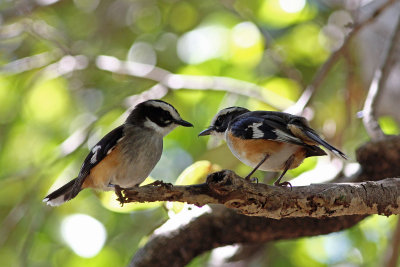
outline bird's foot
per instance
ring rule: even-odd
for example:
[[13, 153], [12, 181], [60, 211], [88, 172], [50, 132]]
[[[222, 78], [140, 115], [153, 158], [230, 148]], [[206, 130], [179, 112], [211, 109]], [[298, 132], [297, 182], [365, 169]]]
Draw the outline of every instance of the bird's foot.
[[281, 183], [277, 181], [273, 184], [276, 186], [286, 187], [290, 187], [291, 191], [292, 190], [292, 186], [291, 183], [286, 181], [287, 182], [283, 182]]
[[173, 185], [170, 183], [166, 183], [160, 180], [157, 180], [154, 182], [147, 185], [154, 186], [162, 186], [167, 188], [171, 188]]
[[254, 181], [257, 185], [259, 182], [259, 181], [257, 177], [253, 177], [247, 176], [246, 175], [245, 180], [252, 182], [250, 183], [254, 183]]
[[126, 190], [117, 185], [114, 185], [115, 194], [116, 194], [118, 198], [116, 200], [120, 202], [121, 207], [123, 207], [124, 203], [128, 203], [125, 201], [128, 199], [123, 195], [122, 191], [124, 190]]

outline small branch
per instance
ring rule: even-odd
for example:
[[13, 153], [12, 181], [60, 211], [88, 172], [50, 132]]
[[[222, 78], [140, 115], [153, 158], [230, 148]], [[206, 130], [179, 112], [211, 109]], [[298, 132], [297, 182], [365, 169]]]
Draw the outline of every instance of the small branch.
[[2, 13], [2, 18], [5, 22], [6, 21], [20, 17], [25, 17], [29, 15], [37, 9], [41, 7], [50, 6], [54, 7], [56, 4], [60, 3], [60, 0], [47, 1], [37, 1], [25, 0], [21, 0], [19, 1], [13, 1], [15, 2], [14, 6], [8, 9], [3, 10]]
[[364, 105], [363, 114], [363, 122], [366, 129], [369, 135], [373, 139], [382, 139], [385, 135], [379, 125], [377, 119], [376, 112], [376, 108], [383, 93], [385, 89], [388, 78], [393, 67], [395, 63], [395, 55], [397, 50], [396, 47], [400, 40], [400, 18], [398, 18], [397, 24], [390, 42], [385, 54], [383, 56], [382, 65], [376, 71], [370, 86], [368, 94]]
[[244, 244], [251, 244], [283, 239], [289, 239], [306, 236], [314, 236], [339, 231], [350, 227], [354, 225], [364, 218], [364, 216], [348, 216], [322, 219], [308, 218], [297, 218], [277, 220], [261, 217], [250, 217], [238, 214], [230, 209], [220, 209], [212, 213], [204, 214], [187, 224], [174, 231], [158, 235], [153, 235], [146, 245], [138, 250], [134, 256], [129, 266], [133, 267], [150, 266], [183, 266], [190, 262], [194, 257], [204, 252], [217, 247], [239, 243]]
[[48, 65], [61, 55], [58, 50], [54, 52], [46, 52], [27, 57], [21, 58], [8, 63], [1, 67], [0, 68], [0, 72], [8, 74], [14, 74], [21, 73], [27, 71], [44, 67]]
[[[312, 236], [330, 233], [351, 227], [366, 217], [361, 215], [333, 217], [320, 219], [306, 217], [300, 218], [285, 218], [278, 220], [262, 217], [241, 215], [231, 209], [223, 208], [213, 208], [213, 213], [205, 214], [194, 219], [189, 223], [174, 231], [159, 235], [154, 234], [147, 244], [137, 251], [129, 266], [183, 266], [196, 256], [210, 249], [229, 244], [249, 244], [260, 243], [275, 240], [290, 239], [305, 236]], [[379, 180], [388, 177], [400, 177], [400, 136], [390, 136], [382, 140], [368, 142], [357, 150], [357, 160], [362, 167], [361, 171], [354, 177], [354, 181], [362, 181], [366, 179]], [[193, 190], [199, 194], [203, 192], [199, 189], [205, 185], [201, 185]], [[287, 193], [294, 194], [288, 188], [280, 188]], [[379, 195], [393, 199], [393, 195], [388, 195], [384, 194]], [[215, 194], [207, 197], [215, 199]], [[320, 191], [316, 194], [324, 194], [324, 191]], [[160, 190], [152, 188], [148, 190]], [[252, 184], [256, 187], [261, 186]]]
[[365, 20], [354, 25], [352, 30], [347, 36], [342, 45], [338, 50], [334, 51], [325, 63], [321, 67], [317, 72], [314, 77], [312, 81], [306, 88], [303, 93], [295, 104], [285, 111], [294, 114], [300, 114], [307, 105], [311, 99], [316, 90], [320, 87], [325, 78], [331, 69], [335, 64], [341, 57], [351, 43], [352, 39], [366, 26], [372, 23], [389, 7], [397, 1], [394, 0], [389, 0], [374, 12], [372, 16]]
[[376, 182], [367, 182], [351, 184], [315, 184], [308, 186], [292, 187], [294, 188], [273, 186], [252, 183], [238, 176], [231, 171], [226, 170], [209, 175], [206, 183], [198, 185], [180, 186], [169, 186], [165, 185], [157, 186], [148, 185], [125, 191], [125, 195], [129, 202], [174, 201], [185, 202], [199, 206], [210, 204], [223, 204], [227, 207], [238, 211], [243, 214], [254, 216], [262, 216], [275, 219], [298, 217], [311, 217], [315, 218], [354, 215], [382, 214], [388, 216], [392, 214], [400, 214], [400, 179], [394, 178]]
[[[99, 56], [96, 60], [96, 65], [99, 69], [119, 74], [132, 76], [152, 80], [159, 83], [159, 85], [163, 86], [172, 90], [188, 89], [197, 90], [208, 90], [223, 91], [249, 97], [254, 98], [278, 109], [281, 110], [291, 105], [291, 101], [276, 94], [268, 90], [264, 87], [248, 82], [227, 77], [213, 76], [200, 76], [192, 75], [174, 74], [164, 69], [151, 65], [135, 62], [131, 62], [123, 61], [111, 56]], [[269, 96], [264, 98], [263, 92]]]

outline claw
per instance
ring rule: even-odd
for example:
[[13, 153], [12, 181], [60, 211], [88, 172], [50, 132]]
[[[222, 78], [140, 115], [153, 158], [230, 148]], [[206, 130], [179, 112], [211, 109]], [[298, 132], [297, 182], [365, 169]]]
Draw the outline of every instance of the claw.
[[250, 182], [253, 182], [251, 183], [256, 182], [257, 185], [259, 182], [258, 178], [256, 177], [254, 177], [250, 179]]
[[244, 178], [246, 181], [250, 181], [252, 183], [256, 182], [257, 185], [259, 182], [258, 178], [256, 177], [251, 177], [247, 176]]
[[172, 187], [173, 185], [170, 183], [166, 183], [160, 180], [157, 180], [154, 182], [147, 185], [154, 186], [162, 186], [168, 188]]
[[124, 203], [126, 203], [126, 198], [123, 196], [122, 191], [125, 189], [123, 189], [119, 186], [118, 185], [114, 185], [115, 194], [116, 194], [118, 198], [116, 200], [120, 202], [121, 207], [123, 207]]
[[292, 191], [292, 187], [291, 183], [286, 181], [286, 182], [279, 183], [278, 181], [278, 183], [276, 182], [273, 184], [276, 186], [286, 187], [289, 186]]

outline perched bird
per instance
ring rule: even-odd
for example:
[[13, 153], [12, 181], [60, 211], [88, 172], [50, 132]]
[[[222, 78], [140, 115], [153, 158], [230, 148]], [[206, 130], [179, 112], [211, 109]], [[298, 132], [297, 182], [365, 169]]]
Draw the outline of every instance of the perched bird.
[[273, 184], [283, 186], [290, 185], [289, 182], [280, 182], [287, 170], [295, 168], [301, 164], [305, 158], [313, 156], [322, 156], [327, 154], [318, 146], [320, 145], [342, 158], [347, 159], [346, 155], [322, 139], [309, 125], [307, 121], [304, 117], [297, 116], [282, 112], [266, 111], [256, 111], [252, 112], [247, 109], [240, 107], [231, 107], [222, 110], [215, 115], [209, 128], [201, 132], [198, 136], [213, 135], [225, 139], [229, 148], [236, 157], [244, 163], [254, 168], [245, 178], [250, 179], [251, 175], [258, 169], [266, 171], [283, 171], [280, 176]]
[[73, 198], [83, 189], [88, 188], [92, 188], [106, 191], [114, 189], [122, 204], [121, 189], [131, 188], [137, 186], [145, 180], [153, 169], [161, 157], [163, 146], [163, 138], [175, 128], [179, 125], [187, 127], [194, 126], [181, 118], [178, 112], [172, 105], [160, 100], [149, 100], [139, 104], [131, 111], [124, 124], [116, 128], [103, 137], [91, 150], [84, 161], [77, 178], [74, 179], [55, 191], [46, 196], [43, 201], [52, 206], [57, 206]]

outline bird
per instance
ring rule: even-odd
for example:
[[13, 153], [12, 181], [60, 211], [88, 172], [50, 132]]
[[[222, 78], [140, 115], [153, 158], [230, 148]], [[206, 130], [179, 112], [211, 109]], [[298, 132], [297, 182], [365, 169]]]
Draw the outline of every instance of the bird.
[[193, 127], [192, 124], [182, 119], [177, 110], [170, 104], [161, 100], [148, 100], [135, 106], [128, 116], [124, 123], [107, 134], [92, 148], [82, 164], [80, 171], [77, 177], [45, 197], [42, 201], [49, 205], [56, 206], [74, 198], [80, 191], [86, 188], [91, 188], [106, 191], [114, 189], [122, 206], [124, 200], [121, 193], [121, 189], [131, 188], [137, 186], [145, 180], [158, 162], [161, 156], [163, 148], [163, 138], [175, 128], [180, 125], [186, 127]]
[[268, 171], [282, 172], [278, 179], [273, 184], [277, 186], [292, 186], [289, 182], [281, 182], [282, 178], [288, 170], [298, 167], [303, 161], [307, 157], [328, 155], [327, 153], [318, 146], [324, 147], [335, 155], [347, 160], [347, 156], [342, 152], [322, 139], [315, 130], [311, 128], [308, 122], [304, 117], [298, 116], [283, 112], [273, 111], [251, 111], [242, 107], [231, 107], [220, 110], [214, 117], [209, 127], [198, 134], [201, 136], [212, 135], [225, 140], [232, 153], [242, 162], [254, 169], [244, 178], [248, 181], [257, 169]]

